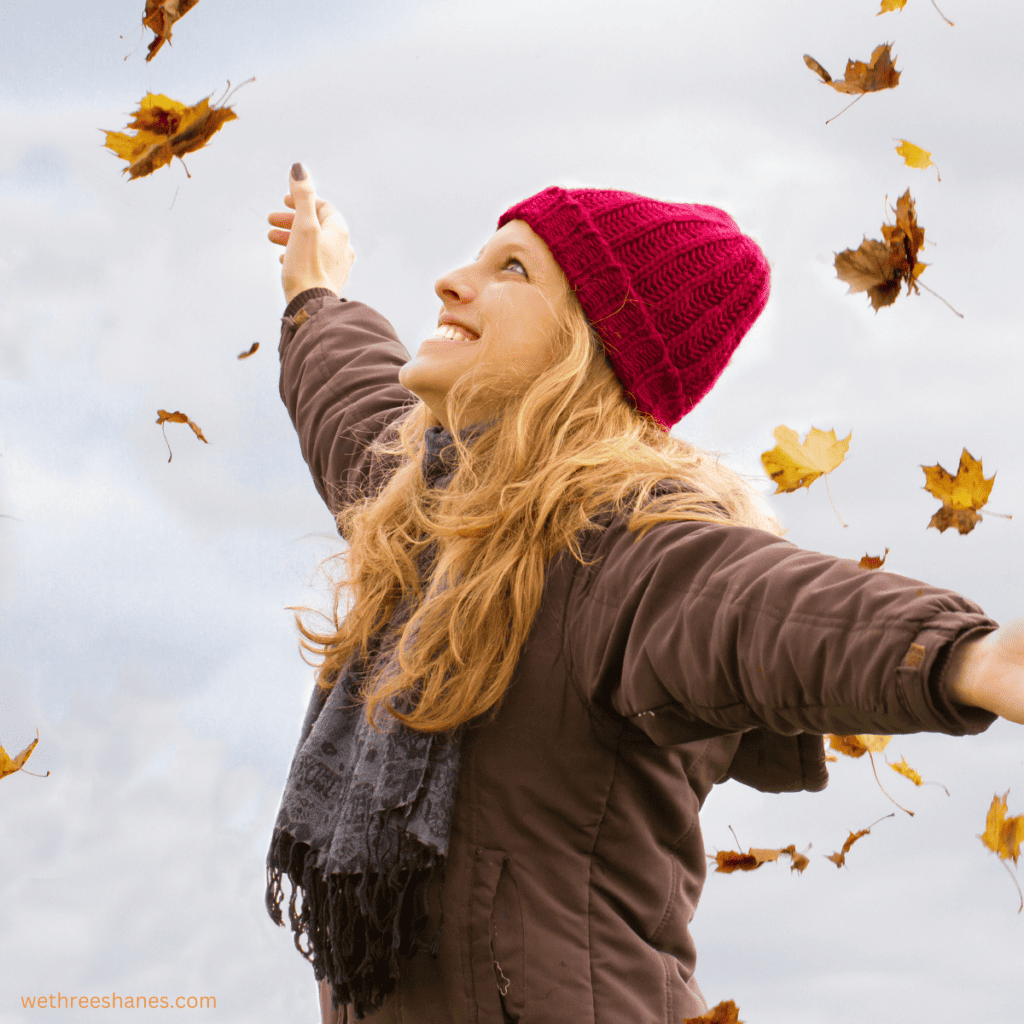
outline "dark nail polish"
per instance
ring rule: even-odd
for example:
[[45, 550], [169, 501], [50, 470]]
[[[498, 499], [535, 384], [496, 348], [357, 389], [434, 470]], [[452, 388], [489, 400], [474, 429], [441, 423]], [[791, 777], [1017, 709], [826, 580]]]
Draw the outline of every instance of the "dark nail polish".
[[294, 180], [304, 180], [306, 177], [306, 173], [301, 163], [297, 162], [292, 165], [291, 173]]

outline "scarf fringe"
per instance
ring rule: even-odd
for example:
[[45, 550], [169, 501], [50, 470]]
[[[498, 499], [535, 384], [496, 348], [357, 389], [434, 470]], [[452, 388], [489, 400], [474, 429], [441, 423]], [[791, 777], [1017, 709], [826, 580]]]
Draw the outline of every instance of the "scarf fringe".
[[[308, 844], [298, 842], [280, 827], [275, 828], [267, 863], [266, 909], [274, 923], [282, 927], [283, 874], [287, 874], [292, 886], [288, 912], [297, 950], [312, 964], [316, 981], [329, 978], [334, 1009], [353, 1002], [357, 1021], [381, 1007], [384, 998], [396, 988], [399, 978], [399, 955], [410, 959], [425, 948], [436, 960], [444, 914], [430, 943], [418, 937], [430, 921], [425, 885], [438, 867], [443, 886], [445, 857], [400, 830], [383, 827], [381, 837], [394, 836], [398, 850], [387, 849], [378, 863], [386, 865], [385, 873], [324, 874]], [[302, 889], [302, 910], [296, 911], [296, 898]], [[308, 951], [299, 943], [302, 936], [307, 936]]]

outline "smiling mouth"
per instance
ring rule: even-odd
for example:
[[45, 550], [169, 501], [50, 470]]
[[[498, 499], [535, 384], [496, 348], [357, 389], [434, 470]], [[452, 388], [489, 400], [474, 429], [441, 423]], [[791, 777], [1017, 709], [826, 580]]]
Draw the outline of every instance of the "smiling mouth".
[[477, 339], [471, 337], [459, 328], [449, 324], [445, 324], [438, 327], [431, 338], [427, 339], [429, 341], [442, 341], [451, 344], [466, 344], [475, 342]]

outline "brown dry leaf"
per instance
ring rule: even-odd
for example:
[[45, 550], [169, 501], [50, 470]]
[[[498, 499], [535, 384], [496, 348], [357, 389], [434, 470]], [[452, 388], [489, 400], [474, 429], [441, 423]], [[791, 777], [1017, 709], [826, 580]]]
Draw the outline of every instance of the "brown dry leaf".
[[160, 49], [165, 41], [170, 45], [172, 25], [196, 5], [199, 0], [147, 0], [142, 24], [150, 29], [157, 35], [149, 44], [146, 62], [150, 61]]
[[[13, 774], [22, 769], [34, 750], [39, 740], [39, 732], [37, 728], [37, 737], [13, 759], [8, 755], [2, 746], [0, 746], [0, 779]], [[48, 777], [51, 772], [47, 771], [46, 776], [40, 777]]]
[[[130, 164], [124, 171], [133, 179], [151, 174], [158, 168], [171, 163], [174, 157], [181, 159], [183, 155], [204, 147], [215, 133], [227, 122], [237, 118], [236, 114], [223, 104], [210, 107], [209, 96], [191, 107], [163, 95], [148, 93], [132, 116], [134, 120], [127, 125], [127, 129], [138, 129], [133, 136], [122, 132], [107, 131], [105, 145]], [[191, 177], [186, 165], [186, 174]]]
[[721, 1002], [701, 1016], [683, 1019], [682, 1024], [745, 1024], [738, 1018], [738, 1006], [731, 1000]]
[[795, 844], [789, 846], [781, 849], [780, 853], [789, 855], [791, 859], [791, 871], [795, 870], [802, 873], [810, 863], [808, 858], [795, 850]]
[[247, 358], [253, 355], [259, 348], [259, 342], [254, 342], [250, 349], [247, 351], [239, 354], [237, 357], [240, 360]]
[[[169, 413], [161, 408], [158, 412], [157, 424], [162, 426], [166, 442], [166, 431], [163, 425], [167, 422], [184, 423], [188, 425], [193, 431], [197, 437], [205, 443], [209, 443], [204, 436], [200, 427], [196, 424], [185, 414], [179, 411], [173, 413]], [[173, 459], [168, 441], [169, 457], [169, 463]]]
[[[978, 511], [988, 502], [996, 474], [986, 480], [983, 476], [982, 459], [974, 460], [965, 447], [962, 452], [957, 474], [955, 478], [939, 464], [932, 466], [921, 466], [926, 476], [925, 490], [943, 501], [943, 507], [932, 516], [927, 528], [935, 527], [941, 532], [955, 525], [960, 534], [968, 534], [983, 518]], [[989, 513], [1007, 518], [1013, 517], [995, 513]]]
[[895, 302], [903, 282], [907, 283], [907, 293], [918, 290], [917, 279], [928, 265], [918, 260], [918, 253], [924, 242], [925, 232], [917, 223], [915, 206], [908, 189], [896, 203], [896, 225], [882, 225], [883, 241], [865, 239], [857, 250], [848, 249], [836, 254], [834, 264], [839, 279], [849, 285], [848, 294], [866, 291], [875, 310]]
[[860, 568], [872, 570], [881, 568], [884, 564], [889, 549], [887, 546], [882, 557], [865, 555], [858, 564]]
[[860, 838], [869, 834], [871, 830], [878, 822], [894, 816], [892, 813], [878, 820], [868, 827], [855, 833], [851, 832], [843, 845], [841, 852], [830, 855], [826, 858], [836, 864], [837, 868], [842, 868], [845, 864], [845, 856], [850, 850], [855, 842]]
[[809, 68], [820, 76], [823, 82], [839, 92], [847, 94], [859, 94], [891, 88], [895, 88], [898, 84], [901, 72], [895, 70], [891, 52], [891, 43], [876, 46], [868, 63], [852, 60], [848, 60], [844, 78], [839, 80], [833, 79], [820, 63], [808, 55], [804, 55], [805, 62]]

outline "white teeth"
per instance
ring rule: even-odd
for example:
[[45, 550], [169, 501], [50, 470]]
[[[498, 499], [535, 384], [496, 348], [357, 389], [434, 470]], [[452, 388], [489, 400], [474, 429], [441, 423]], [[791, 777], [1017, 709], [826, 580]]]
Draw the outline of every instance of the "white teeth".
[[472, 339], [461, 330], [451, 325], [444, 325], [439, 327], [435, 333], [435, 336], [444, 338], [453, 341], [471, 341]]

